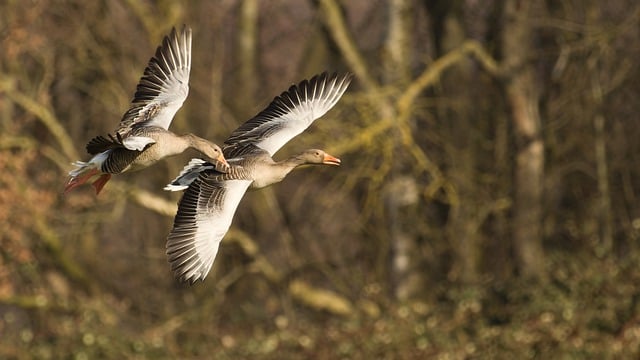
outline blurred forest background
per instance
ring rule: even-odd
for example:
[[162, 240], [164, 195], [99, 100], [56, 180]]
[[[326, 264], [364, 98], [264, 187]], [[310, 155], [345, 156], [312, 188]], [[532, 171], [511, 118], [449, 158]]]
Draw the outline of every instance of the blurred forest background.
[[[640, 355], [640, 193], [640, 62], [640, 4], [631, 0], [359, 0], [81, 1], [0, 1], [0, 298], [0, 359], [182, 358], [378, 358], [382, 359], [547, 358], [634, 358]], [[170, 28], [184, 24], [193, 28], [193, 58], [190, 95], [171, 126], [176, 133], [192, 132], [218, 143], [290, 85], [324, 70], [355, 73], [355, 80], [337, 107], [277, 154], [276, 159], [308, 147], [320, 147], [343, 160], [342, 167], [301, 169], [274, 187], [246, 194], [207, 280], [192, 287], [177, 285], [170, 272], [163, 252], [179, 195], [161, 191], [195, 153], [186, 153], [141, 172], [115, 176], [98, 198], [88, 186], [62, 196], [71, 161], [88, 158], [83, 147], [91, 137], [113, 131], [129, 103], [149, 58]]]

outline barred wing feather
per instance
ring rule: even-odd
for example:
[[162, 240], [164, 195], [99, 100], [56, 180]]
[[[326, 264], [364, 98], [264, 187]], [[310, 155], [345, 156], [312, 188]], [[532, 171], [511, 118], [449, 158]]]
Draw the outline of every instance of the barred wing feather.
[[257, 146], [265, 150], [271, 155], [275, 153], [286, 143], [309, 127], [315, 120], [322, 116], [334, 106], [346, 90], [352, 78], [352, 74], [340, 75], [323, 73], [291, 87], [273, 100], [268, 107], [253, 118], [246, 122], [233, 132], [225, 142], [224, 150], [226, 157], [230, 158], [241, 155], [242, 149], [246, 149], [249, 144]]
[[211, 268], [217, 254], [220, 242], [230, 227], [235, 212], [240, 201], [250, 184], [250, 180], [221, 180], [217, 175], [213, 176], [209, 173], [202, 173], [187, 189], [179, 203], [178, 209], [173, 228], [167, 240], [167, 254], [171, 269], [179, 281], [193, 283], [198, 280], [204, 280]]
[[157, 48], [155, 56], [151, 58], [138, 85], [130, 108], [124, 115], [117, 132], [124, 136], [137, 126], [155, 126], [168, 129], [176, 113], [181, 107], [189, 92], [189, 78], [191, 66], [191, 55], [192, 33], [191, 28], [183, 27], [179, 34], [174, 27], [169, 35], [164, 38], [162, 44]]

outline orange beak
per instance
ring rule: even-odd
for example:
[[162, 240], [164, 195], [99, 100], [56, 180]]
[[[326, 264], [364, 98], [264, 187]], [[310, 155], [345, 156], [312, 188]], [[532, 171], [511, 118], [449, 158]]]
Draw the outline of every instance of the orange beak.
[[322, 163], [328, 165], [333, 165], [338, 166], [341, 164], [341, 160], [331, 155], [325, 153]]
[[217, 163], [215, 165], [215, 169], [220, 172], [227, 173], [229, 170], [230, 166], [224, 157], [223, 154], [219, 154], [221, 155], [216, 159], [217, 161]]
[[227, 166], [229, 166], [229, 165], [224, 157], [223, 153], [222, 155], [221, 153], [217, 159], [217, 161], [221, 162], [222, 163]]

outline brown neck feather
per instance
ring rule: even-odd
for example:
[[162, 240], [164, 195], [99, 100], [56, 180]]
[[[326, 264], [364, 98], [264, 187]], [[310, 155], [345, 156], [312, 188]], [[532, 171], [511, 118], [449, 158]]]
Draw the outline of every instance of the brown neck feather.
[[194, 149], [198, 151], [204, 155], [213, 159], [217, 156], [213, 152], [213, 143], [205, 139], [199, 137], [195, 135], [189, 133], [182, 136], [183, 139], [186, 140], [187, 145], [186, 147]]

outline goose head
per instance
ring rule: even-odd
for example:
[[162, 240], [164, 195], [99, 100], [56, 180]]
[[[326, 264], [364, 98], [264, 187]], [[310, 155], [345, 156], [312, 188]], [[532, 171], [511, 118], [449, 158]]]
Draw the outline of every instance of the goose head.
[[216, 170], [224, 172], [223, 170], [227, 169], [228, 171], [229, 166], [223, 154], [223, 150], [217, 145], [207, 140], [203, 139], [191, 134], [185, 135], [191, 146], [203, 154], [210, 159], [215, 161]]
[[208, 157], [216, 161], [215, 166], [216, 170], [224, 173], [228, 172], [230, 166], [225, 158], [223, 154], [223, 150], [217, 145], [209, 142], [208, 146], [204, 147], [205, 151], [203, 153]]
[[205, 155], [211, 159], [216, 160], [228, 165], [225, 158], [224, 158], [222, 149], [217, 145], [216, 144], [208, 143], [209, 142], [205, 143], [203, 147], [202, 146], [203, 150], [204, 155]]
[[331, 165], [338, 166], [341, 164], [341, 160], [329, 154], [322, 150], [316, 149], [308, 149], [299, 154], [296, 158], [303, 164], [314, 164]]

